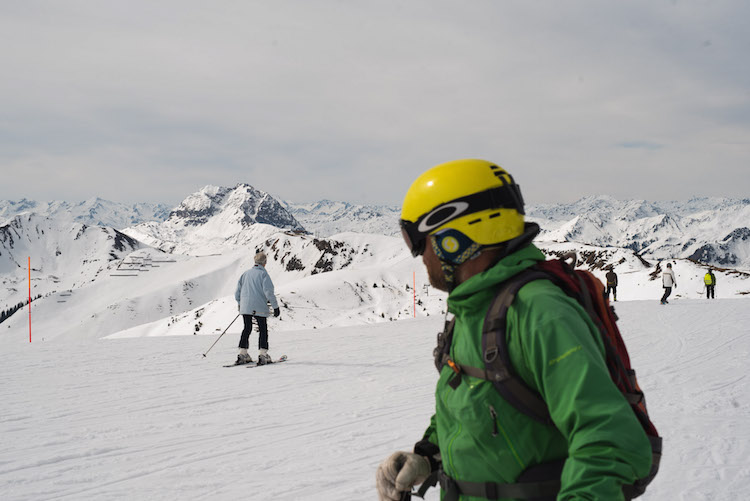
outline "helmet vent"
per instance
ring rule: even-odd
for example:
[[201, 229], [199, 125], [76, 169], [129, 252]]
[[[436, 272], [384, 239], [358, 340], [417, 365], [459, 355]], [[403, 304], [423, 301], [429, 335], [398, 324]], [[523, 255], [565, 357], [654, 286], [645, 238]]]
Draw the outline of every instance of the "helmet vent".
[[481, 222], [481, 218], [479, 218], [468, 222], [469, 225], [472, 225]]
[[494, 213], [490, 215], [489, 216], [490, 219], [495, 218], [500, 216], [501, 215], [498, 211], [498, 213]]

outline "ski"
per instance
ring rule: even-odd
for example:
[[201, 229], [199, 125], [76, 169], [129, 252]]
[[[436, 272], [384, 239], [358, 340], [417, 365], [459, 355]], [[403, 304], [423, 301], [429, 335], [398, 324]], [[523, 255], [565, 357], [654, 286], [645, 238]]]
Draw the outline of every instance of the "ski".
[[224, 367], [237, 367], [249, 365], [256, 363], [254, 362], [249, 362], [251, 363], [246, 363], [240, 364], [236, 363], [225, 365], [222, 366]]
[[[285, 361], [289, 358], [285, 355], [283, 355], [277, 359], [263, 365], [271, 365], [276, 363], [280, 363]], [[244, 364], [247, 365], [249, 369], [250, 368], [261, 367], [262, 365], [260, 366], [256, 363], [258, 362], [254, 362], [250, 364]]]
[[[254, 361], [252, 362], [241, 364], [234, 363], [232, 364], [224, 365], [222, 366], [226, 368], [231, 367], [239, 367], [244, 366], [249, 368], [252, 367], [256, 367], [258, 362]], [[269, 365], [275, 363], [279, 363], [283, 362], [287, 360], [287, 357], [288, 356], [284, 355], [273, 361], [268, 364]]]

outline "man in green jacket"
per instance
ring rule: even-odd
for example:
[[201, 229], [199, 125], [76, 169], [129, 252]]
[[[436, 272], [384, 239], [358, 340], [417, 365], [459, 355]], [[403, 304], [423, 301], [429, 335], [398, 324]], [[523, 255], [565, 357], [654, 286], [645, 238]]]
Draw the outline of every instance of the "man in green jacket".
[[[468, 501], [494, 499], [625, 500], [621, 487], [649, 474], [652, 456], [649, 441], [630, 406], [611, 379], [604, 358], [604, 348], [595, 325], [581, 306], [548, 280], [536, 280], [521, 288], [507, 313], [507, 341], [512, 367], [524, 382], [543, 397], [553, 422], [552, 426], [526, 416], [501, 397], [491, 382], [463, 374], [456, 386], [452, 369], [444, 365], [437, 384], [435, 412], [425, 433], [412, 452], [395, 452], [380, 465], [375, 478], [380, 499], [396, 501], [438, 471], [444, 500]], [[448, 292], [448, 309], [456, 319], [449, 357], [459, 366], [484, 367], [482, 356], [482, 325], [494, 293], [500, 284], [521, 271], [546, 258], [531, 242], [540, 229], [533, 223], [524, 223], [523, 198], [511, 175], [497, 165], [483, 160], [460, 160], [439, 165], [423, 173], [409, 188], [402, 209], [401, 231], [414, 256], [421, 256], [433, 286]], [[559, 477], [561, 487], [556, 496], [541, 498], [522, 491], [508, 497], [497, 493], [515, 492], [512, 484], [545, 476], [550, 467]]]

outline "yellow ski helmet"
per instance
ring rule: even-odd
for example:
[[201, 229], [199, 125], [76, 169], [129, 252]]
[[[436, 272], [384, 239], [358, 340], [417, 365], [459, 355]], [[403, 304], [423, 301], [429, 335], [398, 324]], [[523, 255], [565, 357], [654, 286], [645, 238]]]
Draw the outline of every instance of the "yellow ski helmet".
[[[450, 234], [441, 243], [442, 249], [449, 254], [458, 256], [466, 246], [466, 239], [479, 248], [511, 240], [524, 234], [524, 202], [519, 188], [510, 174], [496, 164], [484, 160], [472, 159], [463, 159], [440, 164], [426, 171], [415, 180], [407, 192], [402, 207], [400, 225], [406, 243], [415, 257], [424, 253], [426, 237], [438, 233]], [[464, 257], [452, 261], [464, 261]]]

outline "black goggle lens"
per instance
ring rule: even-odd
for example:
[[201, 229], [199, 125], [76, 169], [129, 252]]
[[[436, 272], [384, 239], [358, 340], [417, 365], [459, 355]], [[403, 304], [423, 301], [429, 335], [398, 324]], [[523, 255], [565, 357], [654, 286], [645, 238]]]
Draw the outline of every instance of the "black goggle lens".
[[407, 221], [401, 220], [400, 223], [402, 236], [408, 248], [414, 257], [418, 257], [424, 253], [425, 243], [425, 238], [417, 232], [413, 231], [415, 229], [416, 225]]

